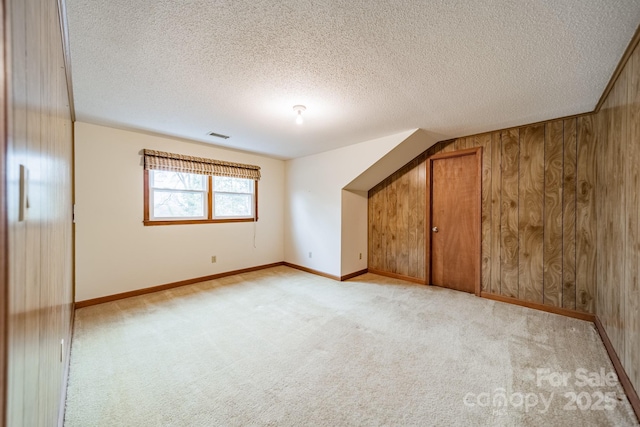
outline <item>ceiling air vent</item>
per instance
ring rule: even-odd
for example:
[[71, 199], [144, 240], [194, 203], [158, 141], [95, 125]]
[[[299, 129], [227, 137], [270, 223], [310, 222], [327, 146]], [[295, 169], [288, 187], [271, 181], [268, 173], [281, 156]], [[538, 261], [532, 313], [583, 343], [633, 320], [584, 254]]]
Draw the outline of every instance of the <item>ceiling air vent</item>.
[[208, 135], [211, 136], [219, 138], [226, 139], [230, 138], [230, 136], [225, 135], [214, 132], [209, 132]]

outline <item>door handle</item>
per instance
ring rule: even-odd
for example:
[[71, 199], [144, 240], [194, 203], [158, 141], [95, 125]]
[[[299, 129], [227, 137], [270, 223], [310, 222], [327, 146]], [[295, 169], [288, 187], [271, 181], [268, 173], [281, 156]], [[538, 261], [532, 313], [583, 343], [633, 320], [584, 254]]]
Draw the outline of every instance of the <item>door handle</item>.
[[437, 233], [439, 231], [438, 227], [433, 227], [432, 230], [433, 232]]

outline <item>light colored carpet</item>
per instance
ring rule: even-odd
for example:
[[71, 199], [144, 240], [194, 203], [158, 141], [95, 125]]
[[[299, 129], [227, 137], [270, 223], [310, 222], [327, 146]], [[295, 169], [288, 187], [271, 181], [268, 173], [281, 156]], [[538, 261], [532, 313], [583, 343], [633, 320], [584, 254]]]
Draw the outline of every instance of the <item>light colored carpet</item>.
[[[580, 386], [582, 373], [614, 372], [599, 336], [591, 323], [497, 302], [446, 289], [417, 285], [369, 274], [341, 283], [285, 267], [278, 267], [81, 309], [76, 312], [66, 410], [65, 426], [358, 426], [362, 425], [451, 426], [523, 425], [538, 426], [611, 426], [639, 425], [620, 386], [595, 383]], [[553, 382], [567, 376], [566, 385]]]

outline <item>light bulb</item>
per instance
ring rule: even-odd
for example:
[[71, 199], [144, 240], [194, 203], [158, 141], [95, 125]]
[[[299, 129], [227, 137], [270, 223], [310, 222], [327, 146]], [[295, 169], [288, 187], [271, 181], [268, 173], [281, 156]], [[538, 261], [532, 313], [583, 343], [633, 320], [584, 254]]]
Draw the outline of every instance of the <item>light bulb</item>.
[[296, 105], [292, 108], [297, 114], [296, 119], [295, 121], [297, 125], [302, 125], [303, 123], [303, 119], [302, 114], [306, 109], [307, 108], [303, 105]]

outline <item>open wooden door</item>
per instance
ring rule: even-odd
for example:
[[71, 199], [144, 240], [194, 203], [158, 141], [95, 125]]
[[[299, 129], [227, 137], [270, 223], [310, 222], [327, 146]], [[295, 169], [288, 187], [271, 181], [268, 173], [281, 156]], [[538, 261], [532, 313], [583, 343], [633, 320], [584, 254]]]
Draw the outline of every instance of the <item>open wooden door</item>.
[[480, 147], [471, 149], [439, 154], [429, 158], [428, 171], [430, 203], [430, 232], [430, 284], [480, 295], [480, 274], [481, 176], [482, 152]]

